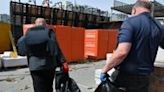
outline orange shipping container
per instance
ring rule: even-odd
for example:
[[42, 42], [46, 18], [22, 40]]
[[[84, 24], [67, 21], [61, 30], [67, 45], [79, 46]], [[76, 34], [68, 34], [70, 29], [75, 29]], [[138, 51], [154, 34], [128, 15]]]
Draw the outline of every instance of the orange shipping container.
[[83, 28], [77, 27], [73, 27], [72, 29], [71, 44], [71, 60], [73, 61], [77, 61], [85, 59], [84, 58], [84, 35], [85, 29]]
[[109, 29], [108, 32], [108, 46], [107, 51], [108, 53], [112, 53], [113, 51], [116, 47], [117, 43], [117, 39], [118, 33], [117, 29]]
[[71, 61], [71, 32], [72, 28], [68, 26], [62, 26], [58, 25], [53, 27], [55, 27], [55, 28], [57, 39], [57, 40], [62, 51], [68, 63], [69, 62]]
[[108, 37], [108, 32], [107, 30], [99, 29], [93, 29], [91, 30], [86, 30], [85, 33], [85, 58], [94, 57], [96, 59], [104, 59], [106, 56], [107, 51]]

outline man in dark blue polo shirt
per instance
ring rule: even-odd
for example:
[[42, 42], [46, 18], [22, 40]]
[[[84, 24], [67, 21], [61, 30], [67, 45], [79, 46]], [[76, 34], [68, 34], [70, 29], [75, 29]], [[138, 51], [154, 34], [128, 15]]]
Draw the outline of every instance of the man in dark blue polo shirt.
[[115, 81], [118, 86], [125, 87], [127, 91], [125, 92], [148, 92], [149, 82], [149, 77], [152, 72], [153, 72], [154, 68], [154, 63], [158, 49], [159, 46], [164, 47], [164, 30], [159, 22], [155, 20], [155, 19], [151, 17], [151, 3], [147, 1], [137, 1], [134, 5], [132, 11], [132, 17], [131, 17], [124, 21], [121, 27], [120, 32], [118, 38], [118, 46], [116, 50], [113, 54], [113, 57], [107, 61], [107, 64], [103, 67], [102, 72], [100, 78], [103, 81], [105, 81], [107, 77], [106, 76], [107, 71], [108, 71], [114, 67], [119, 66], [119, 73]]

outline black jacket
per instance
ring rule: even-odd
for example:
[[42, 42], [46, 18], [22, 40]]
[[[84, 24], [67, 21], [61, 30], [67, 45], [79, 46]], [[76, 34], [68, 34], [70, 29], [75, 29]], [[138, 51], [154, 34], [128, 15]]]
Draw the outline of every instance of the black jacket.
[[19, 39], [17, 44], [18, 48], [18, 54], [22, 56], [23, 56], [27, 55], [29, 67], [31, 71], [39, 70], [48, 69], [53, 69], [58, 66], [61, 66], [64, 61], [65, 63], [65, 59], [63, 54], [60, 48], [56, 39], [55, 33], [52, 31], [51, 30], [50, 38], [52, 41], [50, 48], [53, 52], [54, 50], [54, 54], [53, 58], [52, 56], [47, 56], [43, 57], [45, 56], [42, 57], [30, 56], [29, 57], [28, 52], [26, 48], [25, 40], [25, 36], [23, 36]]

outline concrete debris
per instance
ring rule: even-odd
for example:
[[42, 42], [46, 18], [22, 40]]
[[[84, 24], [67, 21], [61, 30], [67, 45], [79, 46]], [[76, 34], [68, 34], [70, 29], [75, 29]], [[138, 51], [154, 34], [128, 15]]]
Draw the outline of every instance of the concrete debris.
[[24, 91], [30, 88], [28, 85], [25, 85], [24, 88], [19, 89], [22, 91]]
[[8, 77], [3, 81], [11, 82], [15, 82], [16, 81], [15, 78], [12, 78]]
[[21, 77], [20, 80], [22, 80], [26, 77]]

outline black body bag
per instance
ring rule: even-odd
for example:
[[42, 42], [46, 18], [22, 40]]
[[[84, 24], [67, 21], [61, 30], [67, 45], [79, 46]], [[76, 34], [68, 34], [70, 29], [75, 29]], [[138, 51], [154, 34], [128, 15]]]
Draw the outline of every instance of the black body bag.
[[61, 69], [61, 71], [56, 71], [55, 78], [55, 86], [56, 92], [81, 92], [76, 82], [71, 78], [70, 78], [68, 73], [64, 73]]
[[108, 80], [101, 82], [99, 86], [98, 86], [94, 92], [125, 92], [125, 89], [122, 89], [114, 85], [116, 84], [112, 83], [108, 78]]

